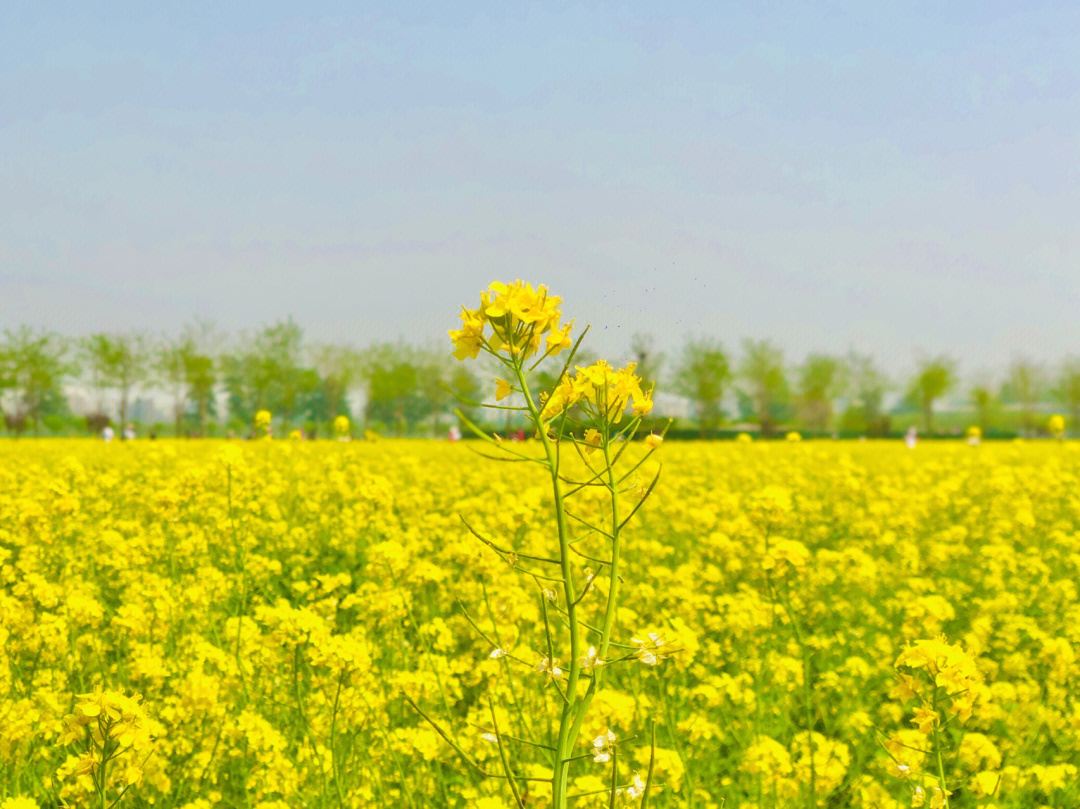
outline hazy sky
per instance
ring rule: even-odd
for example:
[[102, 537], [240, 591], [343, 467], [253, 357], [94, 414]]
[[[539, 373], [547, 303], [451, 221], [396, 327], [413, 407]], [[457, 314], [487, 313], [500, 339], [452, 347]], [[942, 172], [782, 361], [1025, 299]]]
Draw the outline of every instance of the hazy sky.
[[0, 327], [28, 321], [76, 334], [98, 329], [174, 330], [196, 315], [235, 333], [291, 314], [314, 339], [440, 341], [489, 280], [520, 278], [547, 282], [571, 315], [594, 324], [596, 348], [618, 356], [635, 330], [650, 331], [669, 349], [690, 332], [715, 334], [734, 350], [743, 335], [773, 336], [795, 361], [809, 350], [870, 350], [893, 370], [909, 365], [917, 347], [961, 356], [966, 370], [1002, 365], [1020, 351], [1048, 361], [1080, 348], [1080, 3], [869, 3], [761, 4], [767, 12], [718, 2], [659, 9], [663, 4], [344, 4], [190, 3], [169, 14], [153, 3], [90, 9], [7, 2], [0, 11]]

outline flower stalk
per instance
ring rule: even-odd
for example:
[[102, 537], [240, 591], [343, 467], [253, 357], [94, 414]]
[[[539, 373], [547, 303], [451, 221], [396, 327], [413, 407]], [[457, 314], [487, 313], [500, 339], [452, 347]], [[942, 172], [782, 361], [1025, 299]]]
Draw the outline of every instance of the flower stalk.
[[[540, 591], [545, 654], [534, 667], [559, 694], [558, 714], [549, 731], [550, 746], [524, 740], [525, 745], [551, 752], [551, 808], [568, 809], [571, 769], [594, 757], [577, 751], [593, 699], [603, 686], [607, 667], [623, 662], [657, 666], [673, 649], [654, 632], [646, 642], [620, 643], [614, 639], [621, 592], [622, 531], [655, 489], [659, 471], [647, 487], [626, 481], [662, 443], [662, 435], [650, 435], [643, 458], [633, 460], [628, 471], [618, 465], [652, 407], [652, 390], [643, 390], [632, 363], [618, 370], [601, 361], [570, 370], [585, 332], [573, 343], [569, 335], [574, 323], [561, 325], [561, 300], [543, 288], [517, 282], [510, 284], [492, 283], [476, 310], [462, 310], [462, 329], [450, 331], [458, 359], [473, 359], [485, 352], [503, 369], [494, 381], [496, 402], [517, 394], [520, 406], [493, 405], [522, 414], [535, 434], [543, 455], [508, 445], [458, 414], [468, 428], [505, 457], [492, 459], [538, 463], [550, 480], [557, 547], [546, 553], [520, 553], [508, 542], [484, 537], [466, 522], [469, 532], [518, 572], [533, 579]], [[568, 511], [567, 499], [588, 494], [596, 488], [603, 490], [605, 516], [595, 520]], [[543, 362], [565, 351], [569, 352], [551, 390], [535, 391], [531, 375]], [[610, 805], [622, 794], [639, 798], [646, 788], [637, 775], [629, 787], [618, 786], [617, 749], [612, 749]], [[495, 734], [503, 771], [517, 805], [522, 805], [504, 741], [496, 726]], [[491, 655], [501, 658], [504, 671], [522, 658], [499, 645]], [[633, 491], [639, 500], [624, 516], [621, 499]], [[583, 550], [585, 540], [604, 540], [607, 551]], [[607, 658], [613, 648], [630, 650], [612, 661]], [[554, 611], [565, 631], [549, 621], [549, 605]], [[576, 455], [564, 458], [563, 449], [568, 443]], [[607, 588], [596, 586], [599, 575], [607, 578]], [[595, 564], [599, 569], [581, 568], [583, 560]], [[586, 642], [586, 633], [599, 636], [593, 643]], [[483, 639], [491, 640], [469, 619]], [[453, 734], [438, 730], [447, 740]], [[586, 471], [579, 472], [576, 459]]]

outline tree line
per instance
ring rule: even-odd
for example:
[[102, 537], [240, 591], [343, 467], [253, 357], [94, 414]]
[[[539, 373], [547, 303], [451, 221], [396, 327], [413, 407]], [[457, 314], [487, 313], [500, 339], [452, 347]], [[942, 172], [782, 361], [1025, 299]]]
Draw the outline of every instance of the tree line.
[[[811, 353], [797, 366], [786, 365], [782, 348], [767, 339], [743, 339], [739, 360], [733, 363], [718, 340], [707, 338], [687, 338], [673, 365], [672, 389], [694, 403], [697, 427], [705, 431], [719, 427], [725, 415], [720, 408], [729, 389], [735, 390], [737, 419], [754, 424], [765, 434], [776, 433], [781, 426], [802, 428], [817, 433], [839, 432], [882, 436], [895, 432], [898, 426], [914, 426], [931, 435], [939, 428], [935, 410], [947, 395], [957, 394], [968, 402], [969, 409], [953, 416], [952, 430], [958, 431], [957, 418], [987, 434], [998, 432], [1032, 435], [1044, 430], [1047, 408], [1067, 412], [1073, 425], [1080, 424], [1080, 358], [1068, 358], [1057, 368], [1049, 368], [1023, 356], [1013, 359], [1002, 382], [995, 384], [985, 372], [964, 388], [954, 360], [946, 355], [922, 355], [913, 374], [907, 379], [889, 379], [871, 356], [853, 350], [844, 355]], [[650, 357], [651, 340], [638, 336], [634, 353], [655, 369], [659, 360]], [[887, 396], [896, 393], [896, 404], [886, 410]]]
[[[179, 335], [154, 338], [142, 333], [96, 333], [78, 339], [27, 326], [4, 331], [0, 343], [0, 407], [8, 433], [61, 432], [81, 422], [92, 433], [109, 423], [128, 424], [136, 396], [151, 392], [167, 403], [168, 423], [157, 427], [177, 435], [204, 435], [248, 429], [257, 410], [270, 410], [277, 424], [302, 427], [310, 434], [325, 433], [336, 415], [347, 414], [384, 433], [441, 435], [460, 407], [470, 419], [498, 427], [512, 425], [509, 411], [485, 411], [479, 404], [490, 396], [465, 364], [454, 361], [448, 350], [387, 342], [363, 347], [305, 341], [301, 327], [288, 318], [231, 341], [208, 323], [191, 323]], [[870, 355], [812, 353], [796, 366], [786, 362], [782, 349], [769, 339], [745, 339], [735, 355], [712, 337], [688, 337], [671, 358], [656, 350], [652, 336], [636, 333], [626, 351], [647, 385], [684, 397], [689, 411], [677, 424], [686, 433], [708, 435], [733, 424], [752, 425], [766, 436], [787, 428], [822, 433], [885, 435], [915, 423], [928, 434], [937, 428], [935, 410], [945, 396], [958, 392], [970, 403], [964, 417], [988, 434], [995, 430], [1034, 433], [1042, 426], [1047, 406], [1065, 411], [1074, 426], [1080, 423], [1080, 360], [1070, 359], [1054, 370], [1024, 358], [1015, 359], [1002, 382], [995, 384], [984, 374], [962, 390], [954, 361], [946, 356], [922, 357], [911, 379], [889, 379]], [[90, 398], [88, 413], [74, 414], [64, 393], [69, 384], [80, 385]], [[357, 394], [364, 401], [359, 413], [350, 413], [349, 400]], [[894, 407], [885, 407], [889, 394], [900, 394]], [[667, 421], [662, 406], [657, 406], [654, 418]]]
[[[207, 323], [192, 323], [176, 337], [153, 338], [141, 333], [98, 333], [76, 339], [28, 326], [5, 331], [0, 339], [0, 405], [7, 430], [12, 433], [52, 431], [81, 418], [92, 433], [109, 423], [129, 424], [131, 407], [137, 394], [156, 393], [156, 401], [164, 400], [170, 417], [168, 427], [174, 435], [208, 435], [228, 427], [241, 431], [251, 424], [257, 410], [270, 410], [278, 424], [304, 426], [313, 433], [330, 424], [337, 415], [349, 414], [348, 396], [360, 389], [366, 394], [362, 418], [392, 432], [411, 433], [423, 422], [438, 430], [452, 401], [480, 397], [477, 380], [445, 353], [392, 342], [369, 346], [362, 351], [350, 346], [305, 342], [301, 328], [290, 318], [231, 342]], [[71, 383], [81, 385], [90, 398], [90, 411], [80, 418], [71, 412], [64, 388]]]

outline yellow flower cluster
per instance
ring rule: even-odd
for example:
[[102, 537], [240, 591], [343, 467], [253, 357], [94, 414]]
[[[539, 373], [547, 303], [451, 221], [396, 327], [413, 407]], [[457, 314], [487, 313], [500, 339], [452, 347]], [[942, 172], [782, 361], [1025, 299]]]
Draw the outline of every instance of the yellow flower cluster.
[[[942, 700], [948, 700], [949, 710], [962, 722], [970, 718], [975, 700], [981, 694], [982, 677], [974, 660], [958, 645], [950, 644], [943, 638], [918, 641], [904, 650], [897, 659], [895, 664], [898, 669], [927, 673], [932, 687], [943, 689]], [[919, 684], [912, 674], [901, 673], [899, 691], [902, 699], [907, 700], [920, 694]], [[936, 721], [936, 713], [924, 705], [920, 710], [925, 712], [919, 723], [921, 732], [928, 733], [931, 722]]]
[[454, 345], [454, 355], [459, 359], [476, 358], [482, 349], [495, 354], [501, 351], [512, 357], [531, 357], [544, 348], [545, 355], [552, 356], [572, 346], [570, 334], [573, 323], [561, 326], [561, 298], [549, 294], [544, 284], [535, 288], [529, 283], [516, 281], [509, 284], [494, 281], [486, 292], [482, 292], [479, 306], [475, 310], [463, 309], [461, 313], [462, 329], [448, 331]]
[[338, 415], [333, 422], [333, 429], [335, 434], [339, 437], [347, 437], [350, 432], [350, 421], [348, 417], [344, 415]]
[[601, 360], [586, 367], [576, 366], [576, 374], [565, 376], [545, 400], [540, 416], [546, 423], [576, 405], [581, 407], [598, 420], [614, 423], [620, 422], [629, 405], [636, 416], [648, 415], [652, 410], [651, 391], [642, 391], [642, 379], [635, 374], [636, 363], [629, 363], [623, 368], [617, 370], [608, 365], [606, 361]]
[[[133, 441], [120, 454], [96, 441], [0, 441], [0, 808], [86, 806], [104, 720], [119, 739], [109, 769], [109, 803], [133, 780], [120, 805], [176, 809], [406, 806], [453, 809], [514, 806], [504, 780], [482, 779], [403, 699], [414, 699], [486, 773], [500, 771], [500, 736], [528, 808], [550, 806], [543, 778], [551, 775], [549, 751], [516, 743], [561, 714], [569, 665], [560, 591], [551, 599], [520, 581], [551, 550], [550, 493], [526, 463], [479, 464], [464, 442], [305, 442]], [[593, 701], [569, 776], [575, 794], [608, 789], [613, 761], [595, 762], [593, 742], [611, 730], [622, 801], [650, 771], [650, 722], [657, 732], [650, 809], [810, 806], [811, 801], [838, 809], [893, 809], [948, 800], [953, 809], [1076, 806], [1080, 746], [1080, 452], [1073, 442], [984, 443], [979, 449], [933, 441], [911, 454], [901, 442], [666, 442], [663, 484], [636, 514], [617, 621], [619, 645], [588, 659], [606, 685]], [[599, 598], [611, 585], [596, 526], [606, 492], [585, 486], [571, 505], [571, 532], [583, 625], [582, 657], [594, 646]], [[648, 481], [656, 469], [646, 444], [633, 442], [624, 455]], [[500, 686], [505, 668], [518, 665], [539, 688], [513, 690]], [[458, 516], [514, 554], [515, 568], [477, 541]], [[566, 452], [560, 474], [588, 478], [585, 460]], [[936, 781], [935, 733], [943, 751], [945, 790]], [[608, 806], [606, 793], [571, 805]], [[540, 458], [539, 441], [514, 448]], [[555, 642], [549, 653], [544, 610]]]
[[[115, 796], [117, 801], [128, 788], [139, 784], [143, 777], [143, 768], [153, 751], [153, 744], [150, 721], [138, 694], [127, 695], [121, 690], [98, 690], [80, 695], [72, 713], [65, 716], [59, 742], [61, 746], [81, 744], [86, 750], [71, 768], [82, 790], [87, 793], [97, 792], [103, 799], [108, 796], [111, 783], [116, 783]], [[109, 769], [120, 774], [110, 778]]]

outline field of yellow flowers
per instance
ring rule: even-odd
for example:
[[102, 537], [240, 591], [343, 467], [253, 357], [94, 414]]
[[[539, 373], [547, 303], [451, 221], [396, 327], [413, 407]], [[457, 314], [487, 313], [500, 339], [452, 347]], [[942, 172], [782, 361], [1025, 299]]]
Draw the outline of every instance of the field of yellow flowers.
[[[542, 733], [562, 697], [543, 615], [559, 615], [517, 569], [552, 537], [551, 490], [527, 463], [495, 463], [458, 444], [413, 441], [101, 442], [45, 440], [0, 443], [0, 808], [63, 806], [248, 807], [543, 807], [551, 761]], [[624, 636], [665, 638], [670, 655], [628, 654], [595, 697], [569, 777], [576, 807], [636, 804], [652, 758], [651, 807], [1066, 807], [1079, 805], [1080, 719], [1080, 444], [1048, 441], [1019, 444], [781, 442], [737, 444], [665, 443], [640, 470], [646, 484], [662, 462], [661, 480], [623, 536], [622, 599], [614, 622]], [[513, 794], [498, 776], [502, 756], [521, 777]], [[515, 549], [509, 562], [471, 531]], [[587, 525], [593, 505], [586, 495], [574, 518]], [[527, 673], [512, 681], [503, 674], [520, 661]]]

